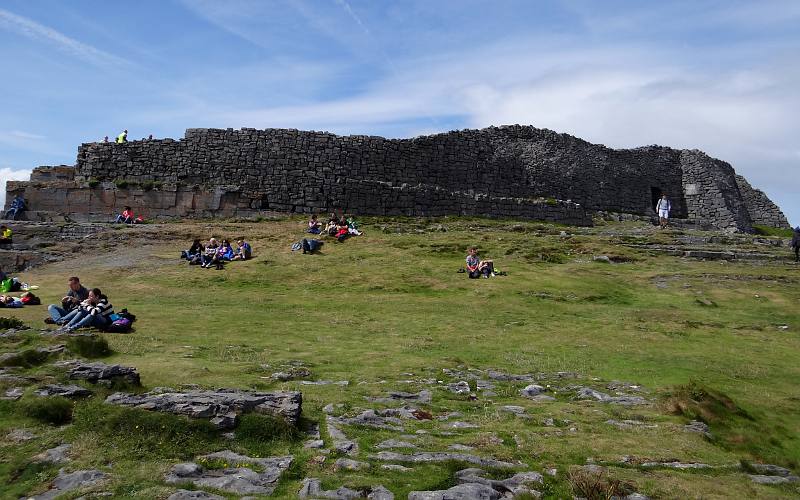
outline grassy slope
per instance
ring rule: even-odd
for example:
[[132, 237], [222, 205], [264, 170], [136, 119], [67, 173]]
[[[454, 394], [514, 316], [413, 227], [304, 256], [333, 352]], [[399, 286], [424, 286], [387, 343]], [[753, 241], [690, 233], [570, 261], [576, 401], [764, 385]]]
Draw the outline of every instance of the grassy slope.
[[[67, 276], [78, 273], [84, 282], [104, 289], [118, 308], [126, 306], [139, 317], [136, 335], [107, 337], [116, 353], [110, 361], [137, 366], [147, 387], [184, 384], [269, 389], [302, 387], [307, 417], [319, 419], [324, 404], [342, 402], [361, 409], [372, 406], [362, 398], [392, 390], [418, 390], [425, 386], [401, 384], [412, 375], [443, 379], [441, 368], [493, 368], [515, 373], [571, 371], [602, 379], [637, 382], [656, 392], [693, 381], [727, 394], [754, 418], [720, 422], [715, 443], [674, 429], [687, 419], [666, 414], [661, 408], [625, 409], [584, 402], [529, 403], [515, 394], [524, 384], [499, 384], [497, 397], [471, 402], [443, 391], [435, 391], [433, 413], [456, 409], [483, 427], [454, 436], [425, 436], [425, 449], [443, 449], [450, 443], [479, 444], [482, 452], [501, 458], [521, 460], [537, 468], [585, 463], [586, 457], [617, 462], [622, 455], [735, 465], [741, 458], [795, 466], [800, 462], [797, 356], [800, 352], [797, 271], [781, 264], [761, 265], [690, 261], [646, 254], [613, 244], [613, 239], [584, 234], [564, 240], [553, 226], [474, 220], [445, 221], [448, 232], [415, 232], [413, 223], [393, 223], [386, 234], [370, 224], [365, 237], [326, 246], [320, 256], [293, 255], [287, 247], [302, 232], [300, 220], [216, 227], [215, 236], [252, 234], [257, 256], [251, 262], [230, 264], [224, 271], [193, 269], [175, 260], [184, 242], [129, 249], [127, 255], [58, 263], [23, 274], [24, 280], [40, 284], [44, 303], [58, 301]], [[172, 491], [157, 480], [161, 470], [186, 457], [188, 448], [165, 451], [151, 462], [126, 461], [126, 455], [103, 441], [109, 437], [84, 426], [69, 436], [78, 449], [78, 464], [115, 463], [117, 493], [124, 496], [158, 496]], [[790, 496], [798, 490], [752, 485], [744, 475], [731, 473], [641, 472], [635, 469], [615, 469], [619, 477], [634, 481], [640, 491], [667, 497]], [[329, 461], [324, 466], [302, 465], [278, 492], [291, 497], [304, 475], [328, 478], [330, 486], [384, 483], [398, 493], [446, 484], [450, 470], [428, 465], [412, 476], [377, 470], [334, 478]], [[349, 388], [269, 382], [266, 378], [281, 362], [304, 360], [318, 379], [351, 381]], [[476, 244], [510, 276], [471, 281], [457, 272], [468, 244]], [[639, 415], [660, 424], [656, 430], [621, 431], [602, 422]], [[292, 451], [302, 460], [310, 455], [297, 443], [278, 441], [266, 446], [243, 443], [241, 450]], [[29, 456], [66, 431], [48, 429], [42, 439], [15, 450], [20, 457]], [[350, 429], [361, 441], [363, 450], [394, 433]], [[503, 404], [525, 405], [533, 420], [514, 419], [496, 411]], [[36, 325], [44, 315], [44, 308], [30, 307], [10, 313]], [[633, 262], [612, 265], [590, 261], [597, 253], [632, 258]], [[16, 416], [0, 417], [0, 427], [33, 426]], [[546, 417], [572, 421], [562, 427], [545, 427], [541, 423]], [[555, 497], [567, 491], [562, 478], [549, 486]], [[53, 470], [29, 478], [23, 487], [42, 483]], [[199, 442], [216, 450], [228, 445], [213, 439]], [[502, 445], [486, 441], [492, 432], [505, 440]], [[394, 234], [393, 226], [411, 227], [411, 232]], [[421, 423], [415, 428], [434, 429], [439, 424]], [[711, 299], [717, 306], [702, 305], [697, 298]], [[198, 237], [209, 231], [205, 225], [197, 225]], [[0, 466], [0, 486], [9, 478]], [[14, 495], [27, 490], [6, 485]], [[655, 280], [665, 281], [668, 288], [656, 288]], [[790, 275], [790, 282], [770, 278]]]

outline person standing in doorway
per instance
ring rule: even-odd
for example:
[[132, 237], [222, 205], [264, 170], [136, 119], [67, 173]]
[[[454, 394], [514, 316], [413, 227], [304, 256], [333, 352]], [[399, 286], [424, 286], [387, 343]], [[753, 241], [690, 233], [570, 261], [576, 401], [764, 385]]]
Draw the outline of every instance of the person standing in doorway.
[[658, 202], [656, 206], [656, 210], [658, 214], [659, 218], [660, 227], [663, 229], [668, 225], [669, 221], [669, 213], [671, 209], [671, 204], [668, 199], [666, 194], [662, 194], [661, 198]]

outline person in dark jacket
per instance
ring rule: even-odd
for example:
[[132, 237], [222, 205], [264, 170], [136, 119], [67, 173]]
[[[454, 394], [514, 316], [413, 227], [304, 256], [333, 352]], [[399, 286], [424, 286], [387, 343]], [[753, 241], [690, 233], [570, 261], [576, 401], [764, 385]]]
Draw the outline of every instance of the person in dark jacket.
[[72, 276], [68, 281], [69, 289], [66, 294], [62, 299], [60, 307], [54, 304], [48, 305], [48, 313], [51, 315], [43, 321], [49, 324], [54, 324], [58, 322], [69, 313], [80, 306], [81, 302], [88, 298], [89, 292], [86, 288], [82, 286], [78, 277]]
[[795, 254], [795, 262], [800, 262], [800, 226], [797, 226], [794, 230], [793, 237], [791, 242], [791, 246], [794, 250]]

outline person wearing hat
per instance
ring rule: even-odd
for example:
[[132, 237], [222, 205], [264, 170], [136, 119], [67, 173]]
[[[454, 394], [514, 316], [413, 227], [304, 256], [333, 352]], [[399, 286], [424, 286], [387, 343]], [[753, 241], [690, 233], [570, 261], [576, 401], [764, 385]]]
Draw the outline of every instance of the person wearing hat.
[[795, 255], [795, 262], [800, 262], [800, 226], [797, 226], [794, 230], [793, 237], [790, 245], [794, 249]]

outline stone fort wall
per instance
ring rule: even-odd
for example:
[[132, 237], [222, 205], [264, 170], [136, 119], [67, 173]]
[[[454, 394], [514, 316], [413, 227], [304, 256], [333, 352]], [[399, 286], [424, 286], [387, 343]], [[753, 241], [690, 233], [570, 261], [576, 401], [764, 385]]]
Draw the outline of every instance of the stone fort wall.
[[754, 209], [747, 204], [753, 197], [744, 198], [732, 166], [699, 152], [654, 146], [618, 151], [545, 129], [519, 125], [460, 131], [408, 139], [389, 139], [371, 136], [340, 136], [328, 133], [282, 129], [188, 129], [185, 138], [129, 142], [125, 144], [88, 143], [80, 146], [75, 168], [53, 167], [36, 169], [29, 182], [8, 182], [7, 192], [24, 192], [32, 209], [72, 213], [113, 212], [128, 204], [150, 216], [223, 215], [247, 214], [263, 210], [308, 213], [337, 209], [367, 215], [407, 215], [411, 216], [474, 215], [524, 217], [574, 224], [591, 224], [590, 213], [597, 210], [652, 215], [656, 197], [663, 191], [671, 197], [674, 217], [703, 221], [720, 228], [750, 229], [752, 219], [779, 221], [777, 207], [761, 203]]

